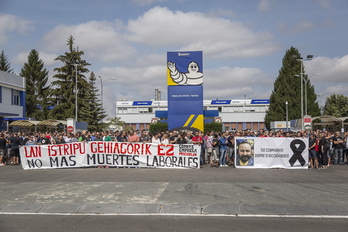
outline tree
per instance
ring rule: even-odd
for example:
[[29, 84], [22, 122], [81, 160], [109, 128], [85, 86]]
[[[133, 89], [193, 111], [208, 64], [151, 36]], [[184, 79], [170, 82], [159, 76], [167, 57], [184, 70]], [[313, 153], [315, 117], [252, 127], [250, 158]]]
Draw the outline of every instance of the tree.
[[98, 100], [99, 93], [98, 95], [98, 90], [95, 86], [95, 82], [96, 78], [93, 72], [91, 72], [89, 80], [89, 88], [90, 88], [86, 93], [86, 97], [85, 102], [89, 105], [84, 107], [81, 110], [81, 120], [84, 121], [88, 123], [88, 130], [93, 131], [98, 130], [96, 131], [100, 131], [102, 128], [102, 121], [107, 115], [105, 114], [105, 110], [103, 109], [99, 99]]
[[43, 120], [47, 119], [48, 115], [49, 97], [50, 87], [47, 83], [48, 79], [48, 71], [44, 67], [44, 63], [39, 57], [39, 53], [34, 49], [28, 54], [28, 61], [21, 69], [20, 75], [26, 79], [26, 116], [30, 118], [34, 118], [37, 120]]
[[3, 49], [0, 55], [0, 70], [5, 72], [13, 74], [13, 69], [11, 69], [11, 64], [8, 59], [8, 58], [5, 54]]
[[348, 116], [348, 107], [347, 109], [348, 101], [348, 97], [347, 97], [343, 95], [338, 95], [334, 94], [334, 95], [329, 96], [326, 100], [324, 108], [324, 115], [329, 115], [337, 117], [344, 117]]
[[168, 131], [168, 124], [164, 122], [160, 122], [159, 120], [159, 122], [151, 124], [149, 129], [150, 133], [163, 132]]
[[61, 61], [64, 65], [60, 68], [56, 68], [52, 71], [58, 73], [53, 76], [56, 80], [52, 82], [52, 86], [55, 87], [52, 91], [52, 94], [55, 107], [51, 111], [51, 117], [60, 120], [64, 120], [67, 118], [75, 118], [75, 106], [76, 100], [75, 93], [76, 95], [75, 89], [77, 84], [77, 98], [78, 120], [81, 120], [81, 111], [84, 107], [88, 107], [88, 103], [86, 100], [87, 93], [90, 89], [90, 85], [86, 78], [84, 74], [90, 72], [85, 66], [91, 65], [85, 61], [80, 58], [85, 53], [83, 51], [79, 51], [79, 49], [74, 48], [74, 39], [71, 35], [67, 40], [67, 44], [70, 50], [63, 55], [58, 56], [55, 60]]
[[222, 123], [214, 122], [210, 122], [212, 123], [205, 123], [204, 126], [204, 132], [210, 132], [212, 131], [217, 132], [222, 132]]
[[[282, 66], [280, 70], [279, 69], [279, 74], [274, 83], [274, 88], [271, 94], [270, 99], [270, 103], [269, 108], [266, 113], [265, 120], [265, 124], [268, 129], [270, 128], [270, 122], [275, 121], [286, 121], [286, 100], [288, 103], [288, 116], [289, 120], [297, 119], [301, 119], [301, 75], [300, 77], [301, 69], [301, 61], [293, 57], [301, 57], [299, 52], [296, 48], [292, 47], [285, 52], [282, 62]], [[320, 115], [320, 110], [317, 100], [316, 102], [317, 95], [315, 94], [315, 90], [308, 77], [304, 71], [303, 76], [303, 86], [307, 83], [307, 98], [308, 114], [312, 116], [312, 117]], [[305, 104], [305, 98], [304, 101]]]

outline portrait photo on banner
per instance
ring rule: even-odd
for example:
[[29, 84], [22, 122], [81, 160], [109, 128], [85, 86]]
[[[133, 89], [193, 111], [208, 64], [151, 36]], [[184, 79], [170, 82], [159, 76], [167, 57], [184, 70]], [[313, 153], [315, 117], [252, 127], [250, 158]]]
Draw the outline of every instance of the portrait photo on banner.
[[254, 166], [254, 139], [236, 139], [236, 151], [235, 162], [236, 166]]

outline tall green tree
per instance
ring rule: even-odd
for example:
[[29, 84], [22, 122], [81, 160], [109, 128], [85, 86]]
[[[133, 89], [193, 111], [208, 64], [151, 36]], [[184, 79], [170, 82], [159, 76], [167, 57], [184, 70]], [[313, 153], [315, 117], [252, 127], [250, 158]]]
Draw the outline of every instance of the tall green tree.
[[165, 122], [159, 122], [151, 124], [149, 129], [150, 133], [163, 132], [168, 131], [168, 124]]
[[0, 70], [6, 72], [13, 74], [14, 73], [12, 68], [11, 67], [11, 63], [10, 63], [8, 58], [5, 54], [4, 50], [3, 49], [0, 55]]
[[84, 107], [88, 107], [88, 103], [86, 99], [91, 86], [84, 75], [90, 71], [85, 66], [91, 65], [80, 57], [85, 53], [74, 47], [74, 40], [73, 36], [70, 36], [67, 41], [68, 51], [62, 55], [58, 56], [55, 60], [61, 61], [64, 65], [62, 67], [56, 68], [53, 71], [57, 73], [52, 77], [55, 79], [52, 83], [54, 88], [52, 91], [52, 98], [55, 107], [51, 111], [51, 117], [56, 119], [63, 120], [67, 118], [75, 118], [75, 104], [76, 100], [75, 93], [75, 87], [77, 87], [77, 99], [78, 117], [78, 121], [82, 121], [81, 115], [81, 111]]
[[205, 123], [204, 126], [204, 132], [208, 132], [213, 131], [218, 132], [222, 132], [222, 123], [214, 122], [210, 122], [212, 123]]
[[88, 104], [88, 106], [83, 107], [81, 110], [81, 120], [87, 122], [88, 124], [88, 129], [91, 131], [101, 131], [103, 127], [103, 125], [102, 120], [108, 115], [106, 115], [99, 98], [98, 90], [95, 85], [96, 78], [94, 73], [92, 71], [89, 78], [89, 88], [90, 88], [87, 92], [86, 99], [85, 99]]
[[326, 100], [323, 110], [324, 110], [324, 115], [329, 115], [337, 117], [344, 117], [348, 116], [348, 106], [347, 108], [348, 102], [348, 97], [347, 97], [343, 95], [338, 95], [334, 94], [334, 95], [329, 96]]
[[[301, 60], [296, 59], [296, 57], [301, 57], [301, 55], [297, 49], [292, 46], [285, 54], [282, 61], [282, 66], [279, 72], [279, 74], [274, 83], [274, 88], [270, 97], [270, 104], [265, 117], [265, 124], [268, 129], [270, 128], [270, 122], [275, 121], [286, 121], [286, 100], [288, 103], [288, 120], [301, 119], [301, 71]], [[303, 68], [303, 105], [303, 109], [305, 109], [305, 83], [307, 86], [307, 113], [313, 117], [320, 115], [320, 110], [316, 97], [315, 90]]]
[[39, 54], [37, 50], [32, 49], [28, 56], [28, 60], [21, 69], [20, 75], [26, 79], [26, 116], [38, 120], [44, 120], [48, 118], [49, 95], [50, 90], [50, 86], [47, 84], [48, 80], [48, 71], [44, 67], [44, 62], [39, 58]]

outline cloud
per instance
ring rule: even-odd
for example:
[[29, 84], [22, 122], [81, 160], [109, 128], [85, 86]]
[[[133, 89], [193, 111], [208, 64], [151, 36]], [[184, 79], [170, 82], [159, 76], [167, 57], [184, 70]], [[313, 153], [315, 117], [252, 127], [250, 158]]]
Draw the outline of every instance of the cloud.
[[221, 17], [234, 18], [236, 17], [236, 13], [228, 9], [224, 9], [218, 8], [220, 9], [213, 9], [207, 14], [211, 17]]
[[207, 70], [204, 73], [204, 93], [205, 99], [212, 99], [217, 98], [221, 99], [242, 98], [246, 95], [249, 97], [268, 98], [270, 92], [273, 87], [273, 83], [274, 79], [264, 73], [259, 69], [255, 68], [251, 68], [237, 67], [233, 68], [229, 67], [219, 67], [219, 68]]
[[135, 54], [135, 50], [124, 38], [122, 32], [122, 23], [119, 21], [110, 22], [104, 21], [92, 21], [81, 24], [69, 26], [63, 25], [59, 25], [45, 35], [43, 40], [45, 50], [52, 52], [56, 52], [68, 49], [66, 42], [69, 36], [72, 35], [75, 39], [74, 44], [80, 48], [78, 49], [85, 51], [85, 55], [93, 59], [97, 59], [103, 62], [111, 62], [128, 58]]
[[160, 2], [164, 2], [168, 0], [132, 0], [132, 1], [135, 5], [144, 6], [151, 5], [153, 3]]
[[322, 8], [326, 10], [330, 10], [331, 8], [331, 6], [329, 0], [317, 0]]
[[167, 84], [166, 73], [166, 68], [165, 64], [162, 66], [156, 66], [156, 65], [144, 67], [116, 67], [112, 68], [108, 67], [104, 67], [95, 72], [102, 76], [103, 80], [107, 80], [109, 78], [115, 78], [115, 80], [108, 81], [106, 85], [104, 85], [104, 105], [106, 110], [109, 115], [115, 115], [114, 106], [116, 99], [131, 100], [145, 100], [154, 99], [154, 91], [156, 88], [162, 90], [162, 99], [166, 99], [166, 88]]
[[295, 26], [292, 30], [293, 33], [297, 34], [305, 32], [310, 30], [314, 28], [315, 28], [316, 25], [313, 23], [309, 21], [305, 21], [307, 20], [301, 22], [296, 25]]
[[258, 11], [263, 12], [268, 12], [270, 9], [270, 1], [268, 0], [260, 0], [258, 6]]
[[5, 44], [9, 38], [11, 33], [14, 32], [19, 33], [17, 34], [23, 35], [29, 31], [33, 30], [33, 23], [30, 21], [23, 19], [20, 17], [13, 15], [8, 14], [0, 13], [0, 44]]
[[213, 17], [197, 12], [186, 12], [178, 11], [174, 12], [162, 7], [155, 7], [146, 12], [140, 17], [135, 20], [130, 20], [126, 28], [128, 35], [128, 39], [136, 43], [147, 45], [154, 47], [169, 47], [173, 50], [203, 50], [205, 54], [214, 58], [242, 58], [259, 56], [272, 53], [278, 50], [279, 46], [273, 41], [273, 35], [268, 32], [254, 32], [243, 24], [237, 21], [233, 21], [226, 19]]
[[346, 96], [347, 94], [347, 86], [337, 85], [332, 85], [334, 86], [330, 86], [326, 88], [324, 92], [324, 96], [326, 97], [336, 94], [341, 94]]
[[[334, 58], [322, 57], [318, 57], [304, 63], [305, 71], [311, 79], [311, 84], [315, 85], [316, 94], [323, 94], [328, 96], [334, 94], [346, 94], [347, 84], [348, 62], [348, 55]], [[320, 75], [315, 75], [316, 73], [320, 73]]]
[[[124, 85], [127, 89], [129, 84], [129, 89], [133, 91], [137, 93], [135, 94], [142, 93], [146, 93], [146, 88], [142, 88], [147, 85], [152, 86], [160, 85], [161, 86], [166, 86], [166, 66], [164, 65], [162, 66], [158, 66], [136, 67], [116, 67], [112, 68], [108, 67], [104, 67], [97, 72], [104, 77], [112, 77], [116, 79], [116, 82], [120, 85]], [[146, 94], [142, 95], [146, 97]]]
[[303, 20], [305, 21], [302, 21], [293, 26], [291, 26], [291, 25], [279, 22], [277, 26], [279, 31], [285, 34], [295, 35], [309, 31], [315, 28], [316, 26], [317, 25], [307, 20]]
[[320, 75], [317, 75], [316, 80], [325, 81], [336, 82], [346, 82], [347, 80], [348, 66], [348, 55], [345, 55], [347, 56], [333, 58], [323, 57], [318, 57], [304, 63], [306, 72], [310, 75], [312, 75], [316, 73], [320, 73]]

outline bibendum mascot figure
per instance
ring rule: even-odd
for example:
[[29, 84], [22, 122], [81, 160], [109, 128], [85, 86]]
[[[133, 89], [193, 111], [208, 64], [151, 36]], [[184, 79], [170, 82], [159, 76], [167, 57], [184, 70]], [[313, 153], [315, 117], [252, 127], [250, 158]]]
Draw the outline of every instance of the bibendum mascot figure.
[[179, 85], [202, 85], [203, 83], [203, 73], [199, 72], [199, 68], [198, 64], [194, 61], [190, 62], [187, 68], [188, 72], [184, 73], [179, 72], [176, 67], [176, 63], [168, 61], [168, 68], [170, 71], [170, 76], [174, 82], [178, 84]]

